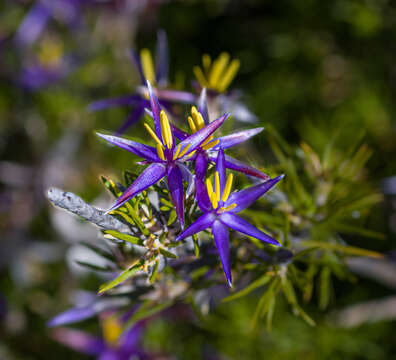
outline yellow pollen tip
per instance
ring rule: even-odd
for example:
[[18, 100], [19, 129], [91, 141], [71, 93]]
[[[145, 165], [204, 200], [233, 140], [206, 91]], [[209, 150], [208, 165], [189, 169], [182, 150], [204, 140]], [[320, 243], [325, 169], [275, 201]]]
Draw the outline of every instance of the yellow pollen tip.
[[172, 132], [171, 132], [169, 120], [166, 114], [163, 110], [161, 110], [160, 115], [161, 131], [162, 137], [168, 149], [172, 148], [173, 143]]
[[142, 66], [143, 75], [145, 76], [146, 80], [150, 81], [151, 84], [155, 84], [155, 74], [153, 62], [151, 54], [149, 50], [147, 49], [142, 49], [140, 53], [140, 55]]
[[240, 61], [236, 59], [234, 59], [229, 66], [222, 77], [219, 81], [218, 85], [218, 89], [220, 92], [224, 92], [228, 87], [232, 81], [235, 77], [239, 69], [240, 65]]
[[105, 339], [108, 344], [115, 345], [117, 342], [122, 332], [122, 327], [120, 323], [117, 319], [116, 317], [112, 316], [106, 318], [103, 322], [103, 335]]
[[156, 145], [157, 151], [157, 153], [159, 157], [163, 160], [165, 160], [163, 149], [163, 146], [159, 144]]
[[176, 148], [176, 149], [173, 156], [173, 160], [176, 160], [178, 157], [179, 153], [181, 149], [181, 144], [179, 144]]
[[220, 141], [221, 140], [217, 139], [203, 146], [201, 146], [204, 150], [208, 150], [216, 146]]
[[206, 184], [208, 195], [214, 209], [218, 208], [217, 207], [217, 203], [216, 196], [213, 192], [213, 187], [211, 182], [209, 178], [206, 179]]
[[196, 126], [192, 118], [189, 115], [188, 120], [188, 122], [191, 130], [193, 134], [194, 133], [198, 130], [197, 129]]
[[217, 202], [220, 201], [220, 194], [221, 190], [220, 185], [220, 179], [219, 174], [216, 170], [214, 178], [215, 182], [215, 190], [216, 200]]
[[227, 179], [224, 191], [223, 190], [222, 201], [225, 202], [227, 200], [230, 194], [232, 186], [233, 180], [233, 174], [229, 174], [228, 178]]
[[224, 208], [223, 206], [220, 210], [222, 213], [225, 212], [233, 210], [237, 205], [235, 204], [237, 203], [234, 203]]
[[150, 135], [154, 140], [156, 143], [162, 146], [162, 144], [158, 137], [157, 136], [151, 128], [147, 123], [144, 123], [144, 125], [146, 129]]
[[208, 54], [204, 54], [202, 57], [202, 62], [204, 70], [207, 73], [209, 71], [211, 64], [211, 58]]
[[[188, 151], [190, 146], [190, 144], [186, 144], [188, 145], [185, 145], [183, 149], [180, 153], [178, 157], [179, 158], [183, 157]], [[181, 145], [180, 143], [179, 146]]]
[[202, 87], [208, 87], [209, 85], [204, 74], [199, 66], [194, 66], [193, 71], [196, 78], [199, 83]]
[[220, 54], [220, 55], [213, 63], [213, 65], [210, 72], [209, 79], [209, 83], [211, 87], [217, 89], [217, 87], [219, 80], [227, 67], [229, 60], [229, 54], [224, 52]]

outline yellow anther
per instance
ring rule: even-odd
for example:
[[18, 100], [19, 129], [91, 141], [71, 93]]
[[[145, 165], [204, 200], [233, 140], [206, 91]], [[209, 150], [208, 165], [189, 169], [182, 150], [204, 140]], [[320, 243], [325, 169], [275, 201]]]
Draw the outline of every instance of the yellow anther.
[[180, 153], [178, 157], [179, 158], [183, 157], [188, 151], [188, 150], [190, 146], [190, 144], [186, 144], [188, 145], [185, 145], [183, 149]]
[[190, 158], [195, 154], [196, 150], [193, 150], [193, 151], [186, 155], [186, 159], [189, 159]]
[[202, 129], [204, 126], [205, 125], [204, 120], [202, 116], [198, 111], [195, 106], [192, 106], [191, 111], [192, 117], [194, 120], [197, 130]]
[[201, 143], [201, 146], [203, 146], [207, 144], [213, 140], [213, 136], [212, 135], [208, 137], [205, 141]]
[[217, 201], [216, 196], [213, 191], [213, 186], [209, 178], [206, 179], [206, 184], [208, 195], [214, 209], [218, 208], [217, 207]]
[[163, 160], [165, 160], [163, 149], [163, 146], [159, 144], [156, 145], [157, 151], [157, 153], [159, 157]]
[[209, 85], [202, 70], [199, 66], [194, 66], [193, 71], [196, 78], [199, 83], [202, 87], [208, 87]]
[[192, 118], [189, 115], [188, 120], [188, 121], [191, 131], [192, 129], [192, 133], [195, 133], [197, 130], [196, 126]]
[[212, 88], [217, 88], [217, 85], [220, 78], [227, 66], [229, 59], [229, 54], [223, 52], [214, 62], [210, 72], [209, 79], [209, 83]]
[[181, 149], [181, 144], [179, 144], [176, 148], [176, 149], [173, 156], [173, 160], [176, 160], [178, 157], [179, 153]]
[[220, 141], [221, 140], [217, 139], [213, 141], [203, 146], [200, 146], [203, 148], [201, 149], [208, 150], [216, 146]]
[[172, 134], [168, 118], [166, 114], [162, 109], [160, 113], [161, 132], [163, 140], [168, 148], [172, 148], [173, 142]]
[[157, 136], [151, 128], [147, 123], [144, 123], [144, 125], [149, 134], [150, 134], [156, 143], [162, 146], [162, 144], [158, 137]]
[[217, 86], [219, 91], [222, 92], [226, 90], [236, 75], [240, 66], [240, 61], [236, 59], [234, 59], [230, 64], [226, 71], [222, 77], [219, 81]]
[[146, 79], [146, 80], [150, 81], [151, 84], [155, 84], [155, 74], [153, 62], [151, 54], [149, 50], [147, 49], [142, 49], [140, 53], [141, 62], [142, 64], [142, 68], [143, 74]]
[[215, 182], [215, 189], [216, 201], [219, 202], [220, 200], [220, 195], [221, 191], [220, 184], [220, 179], [219, 174], [216, 170], [214, 178]]
[[223, 190], [222, 201], [225, 202], [227, 200], [230, 194], [232, 186], [233, 180], [233, 174], [229, 174], [227, 179], [224, 191]]
[[122, 326], [116, 317], [112, 316], [109, 316], [103, 320], [103, 336], [108, 344], [112, 345], [116, 344], [122, 332]]
[[208, 54], [204, 54], [202, 57], [202, 62], [205, 73], [208, 73], [209, 70], [211, 65], [211, 58]]
[[225, 212], [233, 210], [237, 205], [235, 204], [237, 203], [234, 203], [230, 205], [224, 208], [225, 207], [220, 208], [220, 212]]

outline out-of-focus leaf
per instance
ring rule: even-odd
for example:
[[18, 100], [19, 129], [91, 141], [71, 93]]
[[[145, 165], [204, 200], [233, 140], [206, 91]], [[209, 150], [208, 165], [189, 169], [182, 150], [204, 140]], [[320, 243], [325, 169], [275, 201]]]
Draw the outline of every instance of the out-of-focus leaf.
[[321, 271], [320, 273], [319, 280], [319, 308], [324, 311], [327, 307], [330, 301], [331, 279], [331, 272], [329, 268], [330, 267], [324, 266]]
[[308, 247], [316, 247], [322, 249], [332, 250], [341, 252], [341, 253], [349, 255], [362, 256], [377, 258], [383, 258], [384, 256], [383, 254], [373, 251], [351, 246], [346, 246], [339, 244], [330, 243], [307, 240], [303, 240], [305, 241], [301, 241], [301, 244]]
[[99, 294], [103, 294], [102, 293], [111, 289], [128, 279], [140, 270], [144, 264], [143, 260], [139, 260], [139, 261], [124, 271], [114, 279], [111, 281], [107, 283], [101, 285], [99, 289]]
[[243, 289], [227, 297], [222, 299], [222, 302], [227, 302], [243, 297], [247, 295], [251, 292], [260, 287], [265, 285], [266, 284], [271, 280], [272, 276], [268, 274], [264, 274], [264, 275], [260, 277]]
[[164, 248], [160, 248], [159, 250], [160, 252], [164, 257], [176, 259], [177, 257], [178, 256], [174, 254], [169, 251], [165, 250]]
[[197, 258], [199, 257], [200, 250], [199, 247], [198, 241], [198, 237], [195, 233], [192, 237], [193, 239], [194, 249], [194, 253]]
[[121, 233], [117, 231], [113, 230], [105, 230], [104, 233], [107, 234], [108, 234], [118, 239], [137, 245], [141, 245], [142, 246], [144, 241], [141, 239], [137, 237], [127, 234]]
[[91, 270], [96, 271], [100, 271], [105, 272], [114, 271], [114, 268], [113, 268], [109, 266], [101, 266], [83, 261], [81, 260], [76, 260], [76, 263]]
[[156, 277], [159, 264], [159, 263], [158, 259], [155, 263], [154, 268], [153, 266], [152, 274], [150, 276], [149, 280], [152, 284], [154, 282]]

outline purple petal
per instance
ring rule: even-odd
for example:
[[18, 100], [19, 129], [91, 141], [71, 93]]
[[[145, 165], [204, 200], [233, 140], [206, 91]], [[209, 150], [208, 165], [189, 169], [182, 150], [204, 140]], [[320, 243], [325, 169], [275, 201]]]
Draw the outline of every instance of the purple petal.
[[161, 29], [158, 31], [157, 36], [156, 60], [156, 70], [155, 68], [157, 84], [161, 85], [166, 85], [168, 79], [169, 61], [169, 54], [167, 36], [165, 31]]
[[147, 79], [147, 85], [149, 93], [151, 110], [152, 111], [155, 129], [155, 132], [158, 138], [162, 141], [161, 129], [160, 122], [160, 117], [161, 107], [156, 96], [155, 95], [151, 86], [150, 82]]
[[234, 203], [237, 205], [232, 211], [233, 213], [237, 213], [248, 207], [269, 190], [279, 182], [285, 175], [281, 175], [277, 177], [264, 182], [250, 187], [237, 192], [232, 193], [227, 200], [224, 206], [226, 207]]
[[209, 161], [207, 156], [205, 152], [200, 151], [199, 150], [195, 160], [195, 173], [196, 177], [197, 177], [203, 181], [204, 181], [208, 167]]
[[182, 173], [178, 166], [175, 165], [168, 168], [168, 185], [173, 204], [175, 205], [177, 216], [180, 224], [183, 229], [184, 227], [184, 195], [183, 188]]
[[74, 308], [70, 309], [56, 316], [48, 322], [47, 326], [52, 327], [73, 323], [81, 321], [89, 318], [93, 316], [97, 313], [93, 306], [89, 306]]
[[258, 239], [264, 242], [270, 243], [276, 245], [281, 245], [277, 241], [270, 236], [261, 231], [237, 215], [230, 212], [226, 212], [219, 216], [221, 222], [225, 225], [237, 231], [247, 235]]
[[94, 102], [88, 105], [88, 111], [96, 111], [108, 108], [121, 106], [125, 106], [134, 104], [140, 100], [142, 100], [141, 99], [140, 95], [126, 95], [128, 96], [99, 100]]
[[[225, 164], [227, 168], [236, 171], [241, 172], [245, 174], [250, 176], [254, 176], [262, 179], [267, 180], [269, 179], [269, 176], [258, 170], [236, 159], [226, 155], [225, 158]], [[216, 156], [210, 156], [210, 160], [214, 162], [216, 162], [217, 158]]]
[[137, 69], [142, 83], [144, 85], [146, 84], [146, 80], [144, 75], [140, 58], [139, 54], [134, 50], [131, 50], [130, 53]]
[[132, 153], [149, 161], [155, 162], [159, 162], [161, 161], [158, 156], [155, 148], [127, 139], [115, 136], [102, 134], [101, 133], [97, 133], [98, 136], [111, 143]]
[[106, 350], [106, 346], [103, 341], [85, 332], [77, 330], [71, 329], [61, 328], [57, 328], [52, 333], [52, 337], [58, 342], [71, 348], [72, 349], [85, 354], [92, 355], [98, 355]]
[[172, 132], [177, 139], [182, 140], [186, 139], [189, 135], [190, 134], [186, 132], [177, 127], [172, 124], [170, 124]]
[[139, 322], [129, 329], [122, 335], [121, 342], [121, 350], [125, 353], [130, 355], [137, 352], [139, 350], [140, 350], [139, 344], [142, 338], [144, 326], [143, 327], [143, 322]]
[[220, 181], [220, 187], [221, 193], [223, 192], [225, 187], [226, 181], [226, 172], [225, 159], [224, 150], [221, 148], [218, 152], [218, 154], [216, 164], [216, 171], [218, 172]]
[[117, 131], [115, 134], [116, 135], [120, 135], [125, 132], [128, 128], [137, 123], [142, 116], [144, 112], [144, 108], [143, 106], [139, 106], [130, 113], [127, 119], [124, 123]]
[[190, 170], [189, 170], [187, 166], [186, 166], [182, 163], [178, 162], [178, 166], [182, 173], [184, 181], [186, 181], [188, 185], [186, 192], [186, 198], [190, 196], [193, 192], [194, 188], [194, 177]]
[[213, 222], [215, 221], [216, 217], [213, 213], [209, 212], [211, 213], [205, 213], [194, 222], [178, 236], [177, 235], [176, 241], [179, 241], [194, 234], [204, 230], [212, 226]]
[[209, 198], [207, 191], [206, 185], [205, 185], [204, 181], [196, 176], [195, 178], [196, 198], [199, 207], [203, 212], [207, 212], [211, 210], [212, 205]]
[[257, 128], [241, 131], [225, 136], [219, 138], [220, 142], [218, 146], [219, 148], [220, 146], [224, 149], [232, 147], [241, 143], [247, 140], [253, 136], [254, 136], [264, 130], [264, 127], [259, 127], [261, 128]]
[[115, 204], [107, 211], [107, 213], [119, 207], [126, 202], [141, 192], [157, 182], [166, 175], [166, 169], [162, 164], [155, 163], [148, 166], [117, 200]]
[[198, 110], [201, 114], [203, 117], [204, 121], [206, 125], [210, 123], [209, 117], [208, 106], [207, 101], [206, 88], [203, 88], [200, 95], [198, 102]]
[[34, 43], [35, 41], [40, 35], [44, 29], [48, 20], [50, 16], [48, 9], [44, 6], [39, 3], [33, 6], [25, 17], [22, 23], [19, 27], [17, 31], [15, 39], [18, 45], [23, 46], [28, 46]]
[[227, 227], [217, 219], [212, 226], [212, 231], [214, 238], [220, 257], [224, 272], [227, 280], [230, 287], [232, 287], [232, 280], [230, 262], [230, 254], [229, 237], [229, 233]]
[[188, 92], [175, 90], [157, 89], [157, 93], [158, 97], [161, 101], [176, 102], [191, 104], [195, 103], [197, 97], [193, 94]]
[[218, 127], [220, 127], [229, 115], [225, 114], [214, 121], [208, 125], [207, 125], [198, 131], [191, 135], [185, 139], [180, 143], [182, 149], [188, 144], [190, 145], [189, 149], [185, 155], [186, 156], [202, 144]]

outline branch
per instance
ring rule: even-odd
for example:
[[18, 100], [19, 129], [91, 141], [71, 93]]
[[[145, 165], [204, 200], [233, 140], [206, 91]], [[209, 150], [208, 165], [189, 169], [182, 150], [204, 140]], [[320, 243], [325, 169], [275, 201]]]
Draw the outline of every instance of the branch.
[[57, 207], [64, 209], [74, 214], [79, 216], [103, 229], [110, 230], [115, 230], [122, 233], [133, 234], [128, 226], [114, 217], [105, 213], [104, 211], [97, 209], [86, 203], [78, 196], [70, 192], [65, 192], [57, 188], [50, 188], [47, 192], [47, 197], [51, 203]]

